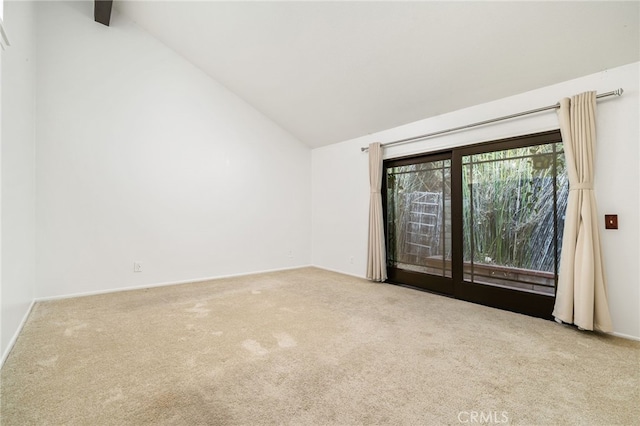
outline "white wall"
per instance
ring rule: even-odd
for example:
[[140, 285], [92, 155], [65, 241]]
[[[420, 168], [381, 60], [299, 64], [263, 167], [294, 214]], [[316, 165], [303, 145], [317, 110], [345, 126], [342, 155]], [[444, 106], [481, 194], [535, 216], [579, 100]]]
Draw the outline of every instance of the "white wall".
[[[556, 103], [561, 98], [593, 89], [601, 93], [622, 87], [625, 91], [623, 96], [599, 101], [597, 108], [597, 134], [598, 138], [595, 189], [599, 206], [601, 233], [609, 288], [609, 300], [615, 333], [640, 338], [640, 275], [638, 269], [640, 220], [638, 213], [640, 195], [639, 152], [639, 62], [621, 67], [436, 117], [333, 145], [312, 150], [312, 257], [313, 265], [364, 277], [366, 270], [366, 258], [369, 192], [368, 175], [368, 156], [359, 149], [373, 141], [387, 142], [466, 124]], [[390, 158], [558, 128], [556, 114], [547, 112], [411, 144], [401, 145], [386, 149], [385, 156]], [[620, 229], [616, 231], [604, 229], [604, 214], [618, 214]]]
[[[3, 109], [2, 108], [2, 62], [3, 52], [0, 50], [0, 367], [3, 365], [5, 357], [5, 347], [3, 343], [3, 334], [2, 330], [3, 324], [3, 313], [2, 288], [3, 284], [2, 277], [2, 203], [2, 145], [3, 147], [2, 138], [2, 124], [3, 120], [2, 113]], [[0, 22], [0, 32], [4, 30]], [[0, 38], [3, 36], [0, 33]], [[3, 43], [1, 39], [0, 44]]]
[[32, 2], [6, 2], [5, 7], [4, 24], [12, 45], [2, 53], [1, 93], [2, 113], [1, 168], [1, 242], [2, 246], [1, 265], [1, 337], [0, 352], [4, 357], [34, 297], [35, 273], [35, 74], [36, 58], [35, 35], [35, 8]]
[[[2, 277], [2, 145], [2, 124], [3, 120], [2, 113], [2, 56], [3, 58], [2, 46], [0, 46], [0, 367], [3, 365], [5, 357], [5, 347], [2, 339], [3, 334], [2, 330], [3, 324], [3, 313], [2, 288], [3, 284]], [[0, 44], [3, 44], [2, 34], [0, 34]], [[0, 22], [0, 32], [3, 32], [3, 27]], [[3, 0], [0, 0], [1, 4]]]
[[[93, 22], [93, 1], [61, 3], [44, 1], [38, 5], [38, 110], [36, 167], [37, 189], [37, 298], [101, 291], [306, 265], [310, 263], [311, 151], [303, 144], [114, 10], [110, 28]], [[133, 261], [143, 262], [142, 273], [133, 273]]]

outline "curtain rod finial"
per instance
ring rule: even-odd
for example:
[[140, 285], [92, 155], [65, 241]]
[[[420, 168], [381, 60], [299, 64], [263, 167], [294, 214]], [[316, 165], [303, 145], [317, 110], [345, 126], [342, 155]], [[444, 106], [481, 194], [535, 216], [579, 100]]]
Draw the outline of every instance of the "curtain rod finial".
[[617, 96], [621, 96], [623, 94], [624, 90], [621, 88], [620, 88], [616, 90], [615, 93]]

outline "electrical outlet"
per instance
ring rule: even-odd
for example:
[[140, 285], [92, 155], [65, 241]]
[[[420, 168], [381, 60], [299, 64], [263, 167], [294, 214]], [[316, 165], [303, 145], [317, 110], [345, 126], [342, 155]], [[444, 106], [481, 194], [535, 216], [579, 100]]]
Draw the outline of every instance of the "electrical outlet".
[[134, 269], [133, 267], [134, 272], [142, 272], [142, 263], [140, 262], [134, 262]]

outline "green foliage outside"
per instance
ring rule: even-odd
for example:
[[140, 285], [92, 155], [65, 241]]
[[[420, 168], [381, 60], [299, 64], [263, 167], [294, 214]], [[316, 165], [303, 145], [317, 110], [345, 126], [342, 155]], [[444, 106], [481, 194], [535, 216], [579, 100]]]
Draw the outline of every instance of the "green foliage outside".
[[[568, 182], [561, 143], [557, 143], [467, 156], [463, 158], [463, 243], [464, 261], [469, 262], [550, 272], [555, 272], [555, 258], [556, 240], [560, 244], [568, 195]], [[450, 174], [450, 161], [401, 166], [390, 169], [387, 178], [387, 247], [390, 260], [417, 265], [421, 264], [420, 259], [410, 256], [406, 251], [406, 244], [411, 194], [417, 192], [441, 192], [445, 210], [450, 209], [451, 201]], [[450, 243], [445, 242], [433, 255], [450, 259]], [[448, 214], [443, 216], [440, 232], [450, 233], [450, 220]], [[558, 215], [554, 215], [554, 194], [556, 200]], [[553, 231], [557, 219], [557, 234]]]
[[[555, 241], [561, 237], [568, 194], [568, 180], [566, 176], [562, 145], [558, 143], [468, 156], [463, 159], [463, 196], [464, 252], [466, 262], [480, 263], [551, 272], [555, 272]], [[558, 216], [558, 234], [554, 235], [554, 194], [556, 198]]]

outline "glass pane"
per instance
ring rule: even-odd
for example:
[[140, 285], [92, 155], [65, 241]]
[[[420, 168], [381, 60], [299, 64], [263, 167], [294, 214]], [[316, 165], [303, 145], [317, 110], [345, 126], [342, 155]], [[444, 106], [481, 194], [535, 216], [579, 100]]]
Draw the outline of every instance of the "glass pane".
[[476, 283], [496, 285], [554, 295], [558, 254], [564, 218], [556, 212], [565, 212], [568, 193], [568, 184], [561, 142], [543, 145], [471, 155], [463, 157], [463, 259], [464, 279]]
[[451, 201], [451, 160], [444, 160], [396, 167], [387, 169], [387, 242], [389, 266], [428, 274], [451, 277], [451, 215], [450, 211]]

